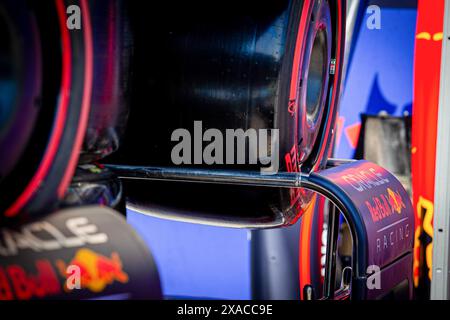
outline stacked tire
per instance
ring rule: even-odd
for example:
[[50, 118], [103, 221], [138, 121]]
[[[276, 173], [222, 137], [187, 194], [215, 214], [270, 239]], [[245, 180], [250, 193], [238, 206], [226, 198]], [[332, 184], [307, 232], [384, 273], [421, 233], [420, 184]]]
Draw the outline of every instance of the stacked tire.
[[[308, 172], [322, 169], [331, 150], [339, 96], [344, 44], [345, 6], [342, 1], [323, 0], [285, 1], [256, 2], [218, 1], [213, 2], [197, 1], [179, 4], [175, 8], [172, 4], [128, 3], [134, 52], [130, 116], [122, 147], [114, 157], [108, 159], [107, 163], [136, 166], [173, 166], [171, 151], [174, 145], [170, 137], [177, 128], [184, 128], [191, 132], [195, 121], [201, 121], [204, 130], [214, 128], [224, 132], [228, 129], [279, 129], [279, 171]], [[283, 190], [279, 189], [192, 185], [130, 180], [126, 182], [128, 207], [140, 212], [160, 216], [175, 215], [184, 219], [196, 214], [207, 223], [245, 227], [288, 225], [294, 223], [311, 203], [312, 194], [304, 190]], [[216, 164], [185, 165], [189, 168], [218, 169], [259, 170], [262, 165], [228, 165]]]

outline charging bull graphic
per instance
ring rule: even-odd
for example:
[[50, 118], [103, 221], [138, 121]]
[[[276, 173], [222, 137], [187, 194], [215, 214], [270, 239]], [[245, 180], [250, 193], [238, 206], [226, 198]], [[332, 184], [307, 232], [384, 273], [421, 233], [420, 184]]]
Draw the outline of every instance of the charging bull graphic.
[[[159, 279], [154, 262], [148, 250], [123, 218], [114, 211], [106, 208], [93, 206], [80, 209], [69, 209], [52, 214], [43, 219], [23, 225], [18, 228], [8, 227], [0, 228], [0, 300], [61, 299], [96, 299], [100, 298], [131, 299], [151, 299], [160, 298], [161, 294]], [[79, 285], [71, 286], [78, 281]]]
[[[129, 276], [123, 270], [122, 262], [118, 253], [114, 251], [111, 255], [111, 258], [98, 254], [91, 250], [83, 248], [78, 251], [73, 259], [67, 264], [62, 260], [57, 260], [56, 264], [61, 275], [69, 279], [67, 271], [69, 266], [75, 266], [79, 268], [80, 272], [81, 288], [86, 288], [93, 292], [98, 293], [102, 292], [107, 286], [112, 284], [116, 281], [123, 283], [127, 283], [129, 280]], [[69, 290], [66, 282], [65, 291]]]

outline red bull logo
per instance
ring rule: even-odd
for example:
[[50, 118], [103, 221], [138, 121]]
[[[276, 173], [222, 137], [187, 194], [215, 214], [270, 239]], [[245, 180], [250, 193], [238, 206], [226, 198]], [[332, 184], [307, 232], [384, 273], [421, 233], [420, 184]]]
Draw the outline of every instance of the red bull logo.
[[366, 201], [366, 205], [370, 212], [373, 222], [378, 222], [394, 214], [401, 214], [406, 207], [404, 202], [399, 192], [395, 192], [389, 188], [386, 190], [387, 194], [382, 194], [376, 197], [373, 197], [371, 201]]
[[[86, 289], [96, 293], [102, 292], [107, 286], [112, 284], [116, 281], [123, 283], [127, 283], [129, 280], [128, 274], [123, 271], [122, 263], [118, 253], [114, 252], [112, 253], [110, 258], [99, 254], [89, 249], [84, 248], [77, 251], [76, 255], [67, 266], [62, 260], [58, 260], [56, 263], [60, 273], [63, 277], [68, 278], [67, 271], [66, 272], [68, 265], [78, 267], [80, 271], [80, 278], [81, 289]], [[68, 290], [66, 283], [65, 289]]]
[[0, 266], [0, 300], [13, 300], [11, 299], [28, 300], [34, 298], [44, 298], [48, 296], [56, 295], [60, 293], [60, 283], [51, 263], [47, 259], [36, 260], [34, 265], [36, 272], [30, 272], [18, 264], [14, 264], [3, 267]]

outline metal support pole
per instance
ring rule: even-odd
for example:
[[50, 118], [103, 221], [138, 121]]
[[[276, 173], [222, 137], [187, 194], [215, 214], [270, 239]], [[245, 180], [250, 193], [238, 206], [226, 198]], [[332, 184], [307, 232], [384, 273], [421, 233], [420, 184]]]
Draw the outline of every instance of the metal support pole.
[[279, 173], [271, 175], [263, 175], [258, 172], [225, 170], [215, 170], [172, 167], [141, 167], [135, 166], [107, 165], [106, 167], [112, 170], [121, 178], [126, 179], [153, 180], [183, 182], [240, 185], [249, 186], [270, 187], [293, 188], [298, 188], [302, 186], [302, 180], [309, 176], [301, 173]]
[[333, 300], [335, 295], [336, 275], [336, 256], [338, 244], [338, 237], [340, 222], [340, 213], [335, 206], [331, 203], [329, 203], [328, 229], [327, 240], [326, 265], [326, 269], [324, 285], [325, 285], [324, 292], [324, 296], [328, 299]]
[[438, 132], [436, 158], [435, 198], [434, 205], [434, 223], [433, 246], [432, 281], [431, 284], [431, 299], [438, 300], [446, 300], [450, 298], [449, 268], [450, 232], [450, 129], [450, 0], [445, 0], [445, 18], [442, 54], [439, 109], [438, 120]]

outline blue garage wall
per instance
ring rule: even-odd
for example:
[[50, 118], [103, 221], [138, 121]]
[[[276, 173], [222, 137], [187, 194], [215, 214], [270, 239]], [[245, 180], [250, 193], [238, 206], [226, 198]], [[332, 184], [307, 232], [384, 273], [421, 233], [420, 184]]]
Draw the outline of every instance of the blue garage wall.
[[137, 231], [149, 246], [156, 261], [161, 279], [164, 295], [170, 298], [206, 298], [229, 299], [250, 299], [251, 295], [250, 274], [250, 249], [248, 237], [248, 231], [199, 225], [187, 223], [170, 221], [147, 216], [129, 210], [127, 216], [128, 221]]
[[336, 157], [341, 158], [352, 158], [354, 154], [355, 141], [359, 128], [361, 113], [374, 114], [384, 111], [392, 115], [403, 115], [405, 111], [411, 113], [413, 80], [413, 66], [417, 0], [388, 1], [368, 1], [367, 5], [378, 5], [381, 9], [381, 30], [369, 30], [366, 23], [369, 15], [365, 14], [355, 40], [347, 77], [340, 108], [341, 126]]

